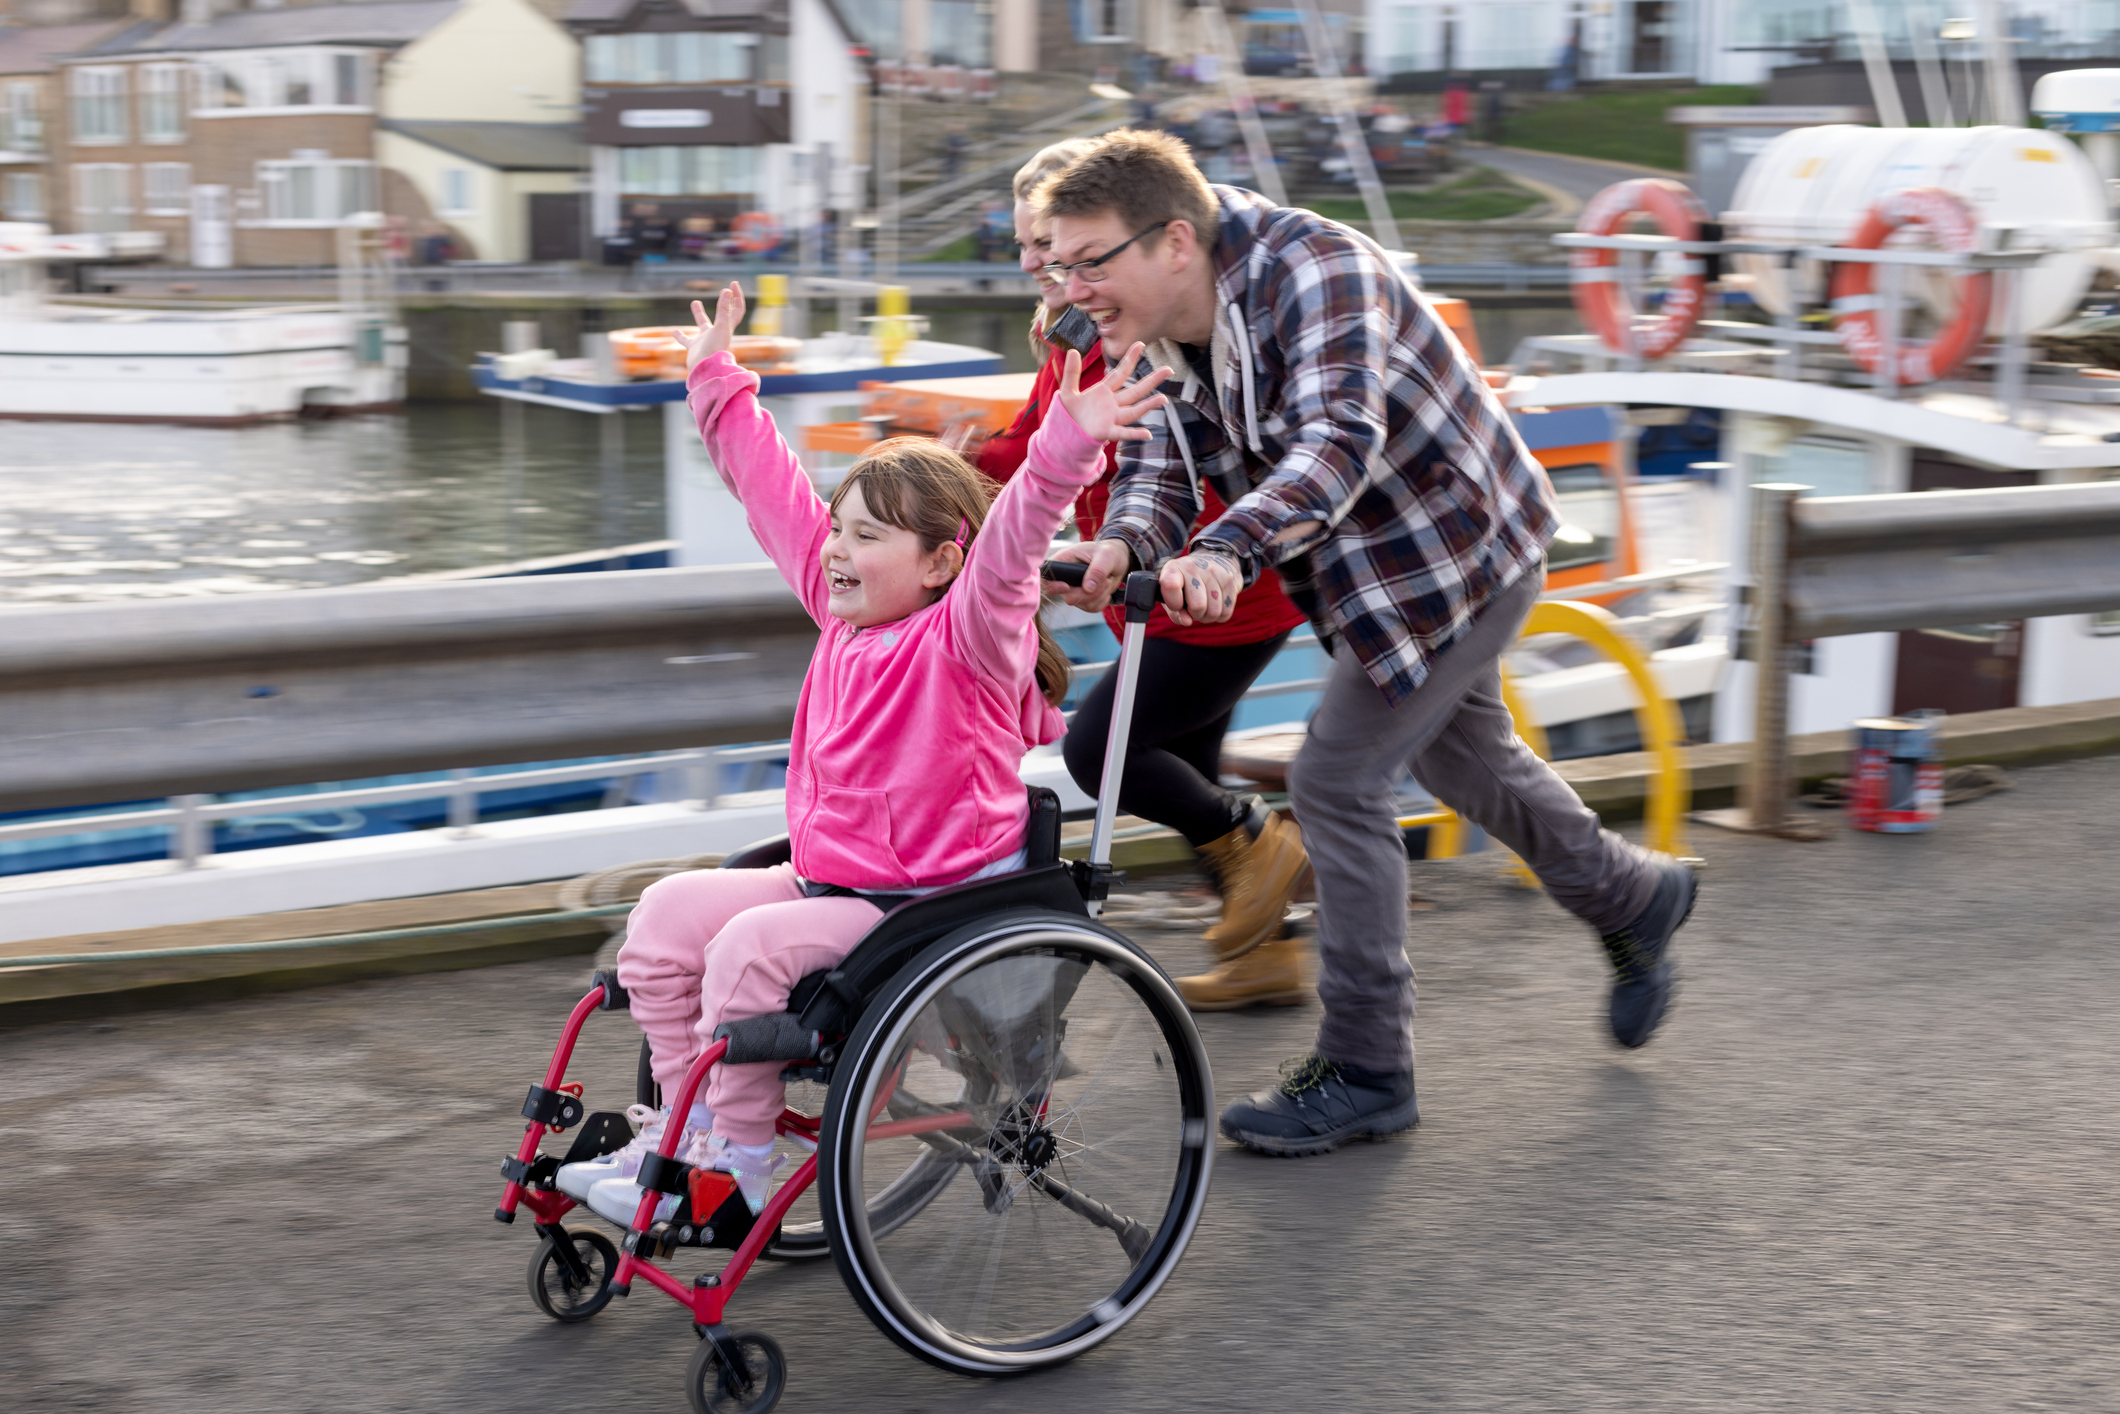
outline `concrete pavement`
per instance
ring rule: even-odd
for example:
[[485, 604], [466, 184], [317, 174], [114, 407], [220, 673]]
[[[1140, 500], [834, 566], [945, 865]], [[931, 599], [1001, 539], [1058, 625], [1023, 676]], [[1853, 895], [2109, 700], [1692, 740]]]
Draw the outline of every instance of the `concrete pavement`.
[[1656, 176], [1684, 179], [1685, 173], [1604, 159], [1585, 158], [1468, 141], [1464, 146], [1463, 161], [1493, 168], [1541, 188], [1550, 200], [1565, 196], [1550, 215], [1562, 219], [1572, 219], [1582, 202], [1608, 186], [1631, 177]]
[[[1419, 869], [1412, 952], [1420, 972], [1421, 1130], [1320, 1160], [1271, 1161], [1222, 1148], [1209, 1210], [1185, 1264], [1143, 1317], [1102, 1350], [1057, 1372], [1002, 1384], [949, 1377], [906, 1358], [858, 1315], [829, 1264], [762, 1269], [737, 1299], [735, 1322], [771, 1332], [790, 1356], [786, 1411], [1385, 1410], [1464, 1411], [2097, 1410], [2120, 1384], [2120, 1192], [2116, 1194], [2120, 881], [2111, 850], [2120, 757], [2024, 769], [2014, 791], [1953, 810], [1930, 837], [1838, 836], [1815, 846], [1704, 833], [1705, 894], [1678, 947], [1685, 989], [1666, 1030], [1643, 1052], [1619, 1052], [1602, 1035], [1603, 965], [1585, 931], [1481, 858]], [[523, 1289], [531, 1235], [490, 1221], [517, 1108], [585, 968], [561, 959], [0, 1033], [6, 1168], [0, 1318], [10, 1336], [9, 1408], [24, 1411], [677, 1409], [693, 1338], [675, 1307], [644, 1287], [582, 1328], [557, 1328], [535, 1313]], [[1307, 1042], [1317, 1014], [1305, 1009], [1201, 1018], [1223, 1099], [1260, 1083]], [[628, 1099], [636, 1037], [621, 1019], [594, 1017], [575, 1073], [609, 1106]], [[1143, 938], [1175, 970], [1197, 965], [1197, 945], [1174, 933]]]

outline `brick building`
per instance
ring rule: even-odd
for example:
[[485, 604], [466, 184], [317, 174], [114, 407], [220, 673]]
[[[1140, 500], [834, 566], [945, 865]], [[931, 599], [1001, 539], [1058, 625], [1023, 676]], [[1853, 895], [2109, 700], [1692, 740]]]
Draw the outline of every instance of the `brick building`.
[[399, 219], [415, 237], [448, 229], [460, 254], [484, 254], [472, 233], [445, 216], [444, 168], [410, 175], [378, 163], [378, 134], [384, 120], [533, 123], [568, 131], [576, 95], [573, 47], [564, 32], [524, 0], [373, 0], [355, 3], [197, 15], [199, 22], [137, 23], [61, 59], [64, 190], [50, 203], [55, 226], [78, 231], [153, 230], [164, 235], [172, 260], [204, 266], [322, 264], [335, 260], [337, 228], [374, 212]]
[[126, 28], [127, 20], [112, 19], [70, 24], [0, 26], [0, 220], [44, 222], [50, 218], [55, 202], [53, 159], [54, 126], [60, 104], [59, 56], [97, 43]]

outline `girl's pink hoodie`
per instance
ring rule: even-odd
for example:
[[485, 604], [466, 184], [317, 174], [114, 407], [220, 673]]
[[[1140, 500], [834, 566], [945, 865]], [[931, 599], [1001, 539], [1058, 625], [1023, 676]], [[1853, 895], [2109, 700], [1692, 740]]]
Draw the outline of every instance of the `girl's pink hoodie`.
[[1017, 769], [1026, 749], [1061, 736], [1064, 722], [1035, 684], [1037, 569], [1075, 493], [1103, 470], [1103, 444], [1088, 437], [1057, 402], [1030, 447], [1025, 471], [1005, 485], [969, 549], [964, 570], [939, 601], [903, 620], [859, 630], [832, 616], [820, 550], [829, 530], [828, 508], [754, 396], [760, 380], [722, 351], [699, 364], [688, 378], [688, 398], [712, 464], [744, 507], [751, 530], [822, 630], [796, 709], [787, 782], [787, 808], [796, 872], [811, 880], [878, 892], [955, 883], [1022, 848], [1028, 799]]

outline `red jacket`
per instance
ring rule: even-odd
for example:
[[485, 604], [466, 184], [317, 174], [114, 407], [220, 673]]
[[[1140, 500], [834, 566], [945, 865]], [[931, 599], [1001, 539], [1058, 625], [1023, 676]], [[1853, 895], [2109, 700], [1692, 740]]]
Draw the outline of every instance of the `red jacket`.
[[[1159, 604], [1144, 630], [1148, 635], [1200, 646], [1225, 646], [1258, 643], [1303, 624], [1306, 615], [1286, 596], [1277, 573], [1268, 568], [1240, 595], [1232, 618], [1222, 623], [1178, 626]], [[1054, 355], [1041, 365], [1030, 397], [1014, 423], [988, 440], [976, 458], [980, 470], [1005, 484], [1023, 464], [1032, 435], [1038, 430], [1057, 392], [1065, 355]], [[1077, 527], [1084, 542], [1095, 539], [1104, 517], [1116, 464], [1117, 443], [1106, 444], [1104, 474], [1077, 494], [1075, 503]], [[1212, 486], [1201, 482], [1205, 505], [1193, 528], [1195, 533], [1221, 518], [1226, 509]], [[1084, 357], [1081, 387], [1109, 375], [1099, 346], [1093, 346]], [[1123, 636], [1123, 611], [1114, 607], [1104, 611], [1114, 633]]]

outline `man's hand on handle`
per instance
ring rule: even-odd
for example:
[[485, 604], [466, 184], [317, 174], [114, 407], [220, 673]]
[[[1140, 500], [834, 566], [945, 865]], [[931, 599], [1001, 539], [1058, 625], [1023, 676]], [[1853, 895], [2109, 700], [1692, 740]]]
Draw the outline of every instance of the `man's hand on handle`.
[[1048, 580], [1064, 603], [1088, 612], [1101, 612], [1123, 588], [1126, 576], [1132, 567], [1130, 551], [1124, 542], [1112, 539], [1067, 545], [1053, 553], [1052, 560], [1085, 564], [1089, 566], [1081, 586], [1075, 587]]

